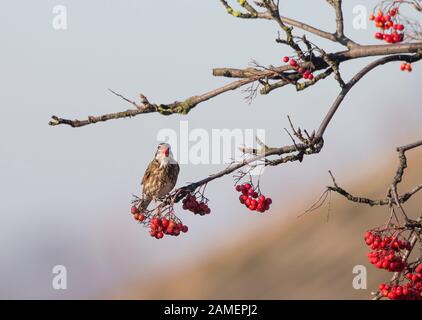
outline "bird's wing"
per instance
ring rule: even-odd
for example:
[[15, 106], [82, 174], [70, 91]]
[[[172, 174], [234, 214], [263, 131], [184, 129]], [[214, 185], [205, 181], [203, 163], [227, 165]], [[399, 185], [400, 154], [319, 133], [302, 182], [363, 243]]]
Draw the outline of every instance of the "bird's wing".
[[145, 172], [142, 180], [141, 185], [145, 185], [148, 181], [150, 178], [152, 173], [156, 170], [159, 165], [158, 161], [155, 159], [151, 161], [147, 168]]
[[180, 167], [178, 163], [176, 163], [175, 176], [176, 174], [176, 180], [177, 182], [177, 178], [178, 176], [180, 171]]
[[172, 185], [172, 189], [173, 189], [177, 182], [178, 177], [180, 169], [178, 163], [171, 165], [171, 169], [169, 173], [169, 178], [170, 182]]

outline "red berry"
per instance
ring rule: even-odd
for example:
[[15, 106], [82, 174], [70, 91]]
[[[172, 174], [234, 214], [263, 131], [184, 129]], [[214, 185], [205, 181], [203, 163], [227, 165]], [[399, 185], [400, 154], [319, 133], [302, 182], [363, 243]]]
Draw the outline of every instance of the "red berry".
[[251, 189], [252, 185], [251, 187], [251, 184], [247, 183], [245, 185], [244, 183], [244, 188], [247, 190]]
[[134, 206], [131, 207], [131, 212], [132, 214], [136, 214], [139, 213], [139, 210]]
[[372, 264], [376, 264], [379, 260], [379, 258], [377, 257], [373, 257], [370, 259], [370, 263]]
[[382, 268], [387, 269], [389, 265], [389, 262], [386, 260], [385, 259], [382, 263]]
[[283, 62], [287, 63], [289, 61], [289, 57], [285, 56], [284, 58], [283, 56]]
[[163, 228], [167, 228], [169, 224], [169, 220], [167, 218], [163, 218], [161, 222], [163, 227]]
[[187, 233], [188, 231], [188, 226], [187, 225], [183, 225], [181, 230], [183, 233]]
[[389, 292], [387, 296], [388, 298], [392, 300], [396, 298], [396, 294], [393, 292]]
[[393, 22], [391, 21], [387, 21], [384, 26], [384, 30], [390, 29], [393, 25]]
[[296, 67], [297, 65], [297, 63], [295, 59], [291, 59], [290, 62], [290, 64], [292, 67]]
[[156, 217], [157, 218], [153, 218], [151, 222], [153, 225], [159, 226], [161, 223], [161, 219]]

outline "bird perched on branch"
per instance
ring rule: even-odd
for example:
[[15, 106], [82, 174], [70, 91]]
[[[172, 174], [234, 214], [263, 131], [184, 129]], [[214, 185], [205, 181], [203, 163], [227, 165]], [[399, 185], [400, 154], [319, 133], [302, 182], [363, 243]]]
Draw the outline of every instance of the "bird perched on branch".
[[156, 201], [157, 199], [165, 196], [173, 189], [177, 181], [180, 168], [177, 162], [173, 157], [170, 145], [166, 143], [159, 144], [154, 158], [150, 163], [145, 172], [141, 185], [143, 185], [142, 196], [140, 207], [140, 211], [145, 211], [152, 200]]

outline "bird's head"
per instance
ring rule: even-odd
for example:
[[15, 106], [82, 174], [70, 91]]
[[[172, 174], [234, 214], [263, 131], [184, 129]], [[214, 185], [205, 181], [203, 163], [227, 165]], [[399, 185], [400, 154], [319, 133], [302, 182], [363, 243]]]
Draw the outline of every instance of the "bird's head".
[[169, 144], [165, 143], [160, 143], [158, 146], [157, 151], [155, 157], [156, 160], [159, 161], [161, 166], [166, 165], [170, 163], [174, 163], [176, 161], [173, 159], [173, 155], [171, 151], [171, 147]]

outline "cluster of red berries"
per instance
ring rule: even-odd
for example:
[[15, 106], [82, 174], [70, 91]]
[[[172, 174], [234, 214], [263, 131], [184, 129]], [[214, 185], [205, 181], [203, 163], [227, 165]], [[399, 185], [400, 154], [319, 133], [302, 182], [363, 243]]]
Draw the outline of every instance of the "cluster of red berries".
[[388, 13], [384, 15], [384, 13], [380, 10], [376, 16], [372, 13], [369, 17], [370, 21], [374, 21], [376, 27], [381, 29], [381, 32], [375, 32], [375, 39], [383, 40], [388, 43], [395, 43], [402, 42], [404, 37], [403, 33], [399, 32], [404, 30], [404, 25], [397, 22], [398, 10], [397, 8], [392, 8]]
[[179, 236], [182, 231], [184, 233], [188, 232], [188, 226], [184, 225], [180, 222], [177, 222], [171, 219], [157, 217], [153, 217], [150, 221], [147, 220], [147, 216], [139, 210], [136, 206], [131, 206], [131, 212], [135, 220], [141, 222], [148, 223], [150, 228], [150, 235], [154, 238], [159, 239], [163, 238], [165, 234], [175, 236]]
[[368, 253], [368, 257], [371, 264], [374, 264], [377, 268], [386, 270], [392, 272], [398, 272], [403, 271], [407, 264], [406, 262], [403, 262], [400, 256], [395, 254], [394, 251], [383, 250], [379, 252], [372, 252]]
[[272, 199], [256, 192], [250, 183], [245, 183], [241, 185], [236, 185], [236, 191], [243, 193], [239, 197], [240, 203], [245, 205], [248, 208], [253, 211], [257, 211], [262, 213], [269, 210], [270, 206], [272, 203]]
[[135, 220], [140, 221], [138, 222], [143, 222], [145, 219], [145, 215], [142, 213], [140, 211], [136, 206], [132, 206], [131, 208], [131, 212]]
[[406, 240], [401, 240], [396, 236], [387, 236], [383, 237], [382, 234], [375, 231], [369, 231], [365, 233], [365, 241], [367, 245], [371, 247], [372, 250], [383, 249], [391, 249], [396, 252], [403, 249], [410, 250], [411, 248], [410, 242]]
[[382, 283], [379, 287], [380, 292], [382, 296], [392, 300], [422, 300], [422, 262], [412, 271], [405, 274], [403, 281], [406, 281], [406, 283], [401, 285], [399, 284], [393, 285]]
[[180, 222], [181, 223], [177, 223], [176, 221], [165, 218], [153, 217], [155, 218], [151, 219], [150, 226], [150, 234], [151, 236], [157, 238], [155, 239], [160, 239], [164, 237], [164, 234], [174, 236], [179, 236], [181, 232], [185, 233], [188, 232], [188, 226], [184, 225]]
[[400, 70], [402, 71], [406, 71], [411, 72], [412, 70], [412, 65], [409, 63], [402, 63], [400, 66]]
[[401, 254], [401, 250], [411, 251], [412, 247], [409, 241], [404, 239], [399, 239], [399, 235], [384, 236], [382, 231], [372, 230], [365, 233], [365, 242], [373, 251], [368, 253], [369, 262], [380, 269], [384, 269], [391, 272], [401, 272], [398, 279], [395, 280], [394, 284], [381, 283], [379, 287], [380, 296], [393, 300], [422, 300], [422, 263], [418, 262], [416, 267], [411, 267], [414, 263], [408, 265]]
[[300, 67], [298, 63], [295, 59], [291, 59], [287, 56], [283, 57], [283, 62], [287, 63], [289, 62], [291, 66], [301, 74], [304, 79], [311, 80], [314, 78], [313, 74], [307, 69], [303, 67]]
[[190, 194], [182, 201], [184, 210], [188, 210], [194, 213], [194, 214], [198, 214], [202, 216], [208, 214], [210, 214], [211, 211], [206, 202], [202, 201], [200, 202], [196, 199], [195, 195]]
[[399, 272], [403, 270], [407, 267], [407, 263], [403, 261], [400, 254], [400, 250], [410, 250], [411, 248], [410, 242], [406, 240], [401, 240], [396, 237], [398, 236], [387, 236], [383, 237], [381, 233], [369, 231], [365, 235], [365, 241], [368, 246], [374, 251], [368, 253], [368, 257], [371, 264], [375, 265], [378, 269], [384, 269], [391, 272]]

